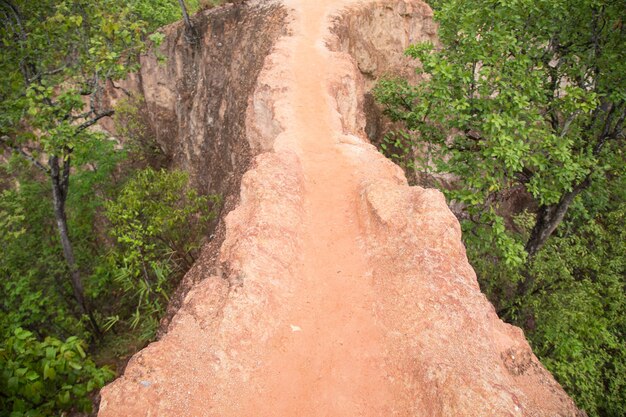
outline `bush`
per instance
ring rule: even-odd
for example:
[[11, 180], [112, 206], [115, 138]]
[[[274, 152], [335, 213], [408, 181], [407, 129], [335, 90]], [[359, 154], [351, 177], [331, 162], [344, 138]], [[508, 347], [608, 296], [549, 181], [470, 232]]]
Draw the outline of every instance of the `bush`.
[[[105, 215], [111, 223], [110, 234], [118, 242], [109, 259], [110, 267], [101, 272], [119, 289], [122, 303], [133, 312], [127, 323], [134, 329], [143, 321], [145, 338], [151, 337], [168, 301], [168, 295], [174, 287], [178, 278], [192, 266], [204, 241], [212, 221], [215, 217], [220, 200], [218, 196], [201, 196], [188, 187], [188, 174], [178, 171], [157, 171], [150, 168], [137, 172], [122, 189], [116, 200], [107, 203]], [[106, 327], [111, 327], [120, 320], [126, 321], [117, 315], [109, 318]]]
[[18, 327], [0, 348], [0, 407], [2, 415], [14, 417], [29, 416], [47, 416], [58, 415], [60, 411], [73, 409], [85, 412], [91, 411], [92, 404], [88, 395], [93, 391], [100, 388], [113, 377], [113, 373], [106, 368], [98, 368], [87, 356], [84, 350], [84, 342], [75, 337], [70, 337], [64, 342], [48, 336], [43, 342], [38, 341], [32, 333]]
[[403, 79], [381, 80], [373, 92], [392, 121], [404, 124], [404, 131], [388, 135], [380, 148], [415, 177], [455, 178], [453, 187], [437, 184], [457, 210], [469, 259], [476, 271], [482, 289], [493, 303], [502, 319], [523, 327], [540, 359], [574, 399], [591, 417], [626, 415], [626, 359], [624, 318], [626, 305], [626, 255], [623, 232], [626, 170], [624, 148], [626, 105], [624, 82], [626, 65], [611, 58], [626, 53], [622, 23], [626, 3], [622, 1], [550, 0], [485, 1], [481, 0], [435, 0], [440, 44], [413, 44], [405, 53], [414, 59], [422, 81], [414, 85]]
[[147, 165], [157, 169], [168, 165], [168, 158], [161, 146], [156, 141], [156, 134], [148, 116], [149, 113], [146, 107], [145, 100], [142, 96], [134, 96], [122, 99], [116, 104], [114, 119], [116, 133], [123, 138], [124, 149], [131, 155], [130, 159], [134, 167], [141, 168]]

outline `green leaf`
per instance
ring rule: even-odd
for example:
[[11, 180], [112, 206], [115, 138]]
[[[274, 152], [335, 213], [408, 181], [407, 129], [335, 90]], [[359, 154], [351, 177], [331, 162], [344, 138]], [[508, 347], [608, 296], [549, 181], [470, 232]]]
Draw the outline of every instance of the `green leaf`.
[[61, 391], [58, 395], [58, 399], [61, 404], [69, 404], [70, 400], [70, 392], [67, 390], [63, 390], [65, 391]]
[[47, 347], [45, 350], [46, 359], [48, 359], [50, 360], [55, 358], [56, 357], [56, 353], [57, 351], [55, 347], [49, 346], [51, 347]]
[[26, 375], [26, 379], [30, 381], [34, 381], [38, 379], [39, 379], [39, 374], [36, 372], [32, 370], [30, 370]]
[[14, 391], [18, 388], [19, 382], [19, 380], [17, 376], [13, 376], [8, 379], [8, 383], [7, 383], [9, 390], [13, 390]]
[[79, 353], [82, 359], [86, 357], [86, 354], [80, 344], [81, 343], [77, 343], [76, 345], [76, 349]]
[[54, 368], [52, 366], [51, 368], [47, 362], [44, 366], [44, 371], [43, 373], [44, 379], [49, 379], [54, 380], [56, 377], [56, 372]]

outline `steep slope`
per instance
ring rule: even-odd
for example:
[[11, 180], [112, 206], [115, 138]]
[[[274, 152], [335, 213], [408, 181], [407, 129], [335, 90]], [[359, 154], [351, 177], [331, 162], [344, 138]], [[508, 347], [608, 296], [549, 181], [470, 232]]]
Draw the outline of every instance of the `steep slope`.
[[[199, 265], [192, 272], [203, 279], [189, 292], [164, 337], [133, 357], [123, 376], [103, 390], [100, 416], [507, 416], [578, 416], [575, 406], [532, 353], [520, 330], [502, 323], [480, 291], [461, 242], [459, 225], [439, 192], [408, 186], [400, 169], [380, 155], [364, 136], [363, 94], [369, 80], [391, 60], [382, 59], [416, 38], [433, 36], [430, 8], [418, 1], [285, 0], [282, 7], [288, 12], [290, 35], [281, 37], [265, 61], [246, 109], [246, 137], [256, 157], [242, 179], [238, 206], [225, 218], [225, 237], [220, 249], [218, 276]], [[366, 23], [374, 27], [377, 18], [390, 22], [390, 31], [357, 46], [349, 41]], [[405, 32], [400, 44], [385, 51], [385, 41]], [[257, 2], [246, 7], [268, 7], [268, 2]], [[425, 28], [421, 33], [409, 33], [416, 27]]]

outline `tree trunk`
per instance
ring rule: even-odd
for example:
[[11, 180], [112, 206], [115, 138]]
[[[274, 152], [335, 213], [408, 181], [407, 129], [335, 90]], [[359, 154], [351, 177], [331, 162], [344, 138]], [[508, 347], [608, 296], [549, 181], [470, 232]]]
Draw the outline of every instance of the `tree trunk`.
[[526, 295], [534, 284], [534, 276], [531, 274], [529, 266], [532, 259], [541, 248], [556, 229], [563, 219], [575, 197], [590, 185], [591, 181], [589, 174], [584, 180], [573, 188], [572, 191], [565, 193], [557, 203], [549, 206], [541, 205], [536, 215], [536, 221], [530, 237], [526, 244], [525, 249], [528, 254], [528, 263], [521, 272], [523, 279], [518, 283], [517, 294], [519, 297]]
[[575, 197], [586, 188], [590, 185], [590, 176], [587, 176], [584, 180], [573, 188], [572, 191], [565, 193], [561, 198], [558, 203], [551, 205], [541, 205], [537, 213], [535, 224], [530, 237], [526, 244], [525, 249], [530, 259], [534, 257], [562, 221]]
[[561, 200], [559, 203], [547, 206], [544, 205], [540, 206], [536, 216], [536, 220], [529, 239], [526, 244], [525, 249], [528, 254], [529, 258], [534, 257], [554, 231], [563, 218], [567, 210], [568, 204]]
[[182, 13], [186, 29], [185, 32], [185, 36], [188, 42], [191, 44], [195, 43], [197, 40], [197, 35], [195, 29], [192, 24], [185, 4], [184, 0], [178, 0]]
[[84, 290], [81, 276], [75, 258], [68, 231], [65, 205], [69, 183], [69, 176], [70, 160], [68, 155], [63, 165], [63, 173], [60, 172], [59, 160], [57, 156], [51, 156], [49, 160], [50, 173], [52, 185], [53, 203], [55, 219], [57, 224], [57, 228], [62, 246], [64, 257], [70, 271], [70, 278], [74, 297], [79, 306], [81, 313], [87, 315], [97, 337], [102, 336], [99, 327], [84, 297]]
[[192, 27], [188, 13], [184, 0], [178, 0], [179, 4], [181, 8], [182, 13], [184, 22], [188, 29], [191, 29]]

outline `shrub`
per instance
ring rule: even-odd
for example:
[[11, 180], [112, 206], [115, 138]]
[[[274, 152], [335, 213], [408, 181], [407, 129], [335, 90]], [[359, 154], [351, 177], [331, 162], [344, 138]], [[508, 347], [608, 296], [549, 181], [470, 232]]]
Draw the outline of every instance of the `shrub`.
[[99, 368], [87, 356], [84, 350], [84, 342], [75, 337], [70, 337], [65, 342], [48, 336], [43, 342], [38, 341], [31, 332], [18, 327], [0, 348], [0, 409], [10, 417], [33, 416], [47, 416], [58, 415], [60, 411], [74, 409], [85, 412], [91, 411], [92, 403], [88, 395], [93, 391], [100, 388], [113, 377], [113, 373], [106, 368]]
[[[128, 324], [135, 329], [142, 321], [149, 324], [147, 332], [144, 326], [145, 338], [150, 338], [167, 303], [168, 297], [178, 278], [191, 267], [208, 232], [211, 222], [215, 218], [220, 199], [216, 195], [202, 196], [188, 186], [188, 174], [178, 171], [157, 171], [150, 168], [137, 172], [122, 189], [116, 200], [107, 203], [105, 215], [111, 223], [110, 234], [118, 242], [110, 258], [112, 274], [107, 276], [122, 293], [122, 300], [133, 312]], [[110, 327], [120, 320], [120, 316], [111, 316], [106, 327]]]

